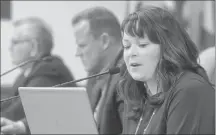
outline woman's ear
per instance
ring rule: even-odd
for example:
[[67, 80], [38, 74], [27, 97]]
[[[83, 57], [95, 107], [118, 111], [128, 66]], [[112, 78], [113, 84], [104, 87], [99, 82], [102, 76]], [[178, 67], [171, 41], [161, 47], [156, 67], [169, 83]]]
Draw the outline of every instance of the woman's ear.
[[102, 46], [103, 50], [105, 50], [109, 47], [110, 41], [110, 35], [109, 37], [108, 33], [104, 33], [99, 37], [101, 38]]

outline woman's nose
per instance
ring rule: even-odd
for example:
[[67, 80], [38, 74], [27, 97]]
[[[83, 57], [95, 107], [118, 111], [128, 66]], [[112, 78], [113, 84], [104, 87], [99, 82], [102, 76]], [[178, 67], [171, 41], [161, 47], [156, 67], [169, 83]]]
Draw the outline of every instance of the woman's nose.
[[137, 56], [138, 54], [138, 47], [136, 45], [132, 45], [129, 52], [130, 56]]

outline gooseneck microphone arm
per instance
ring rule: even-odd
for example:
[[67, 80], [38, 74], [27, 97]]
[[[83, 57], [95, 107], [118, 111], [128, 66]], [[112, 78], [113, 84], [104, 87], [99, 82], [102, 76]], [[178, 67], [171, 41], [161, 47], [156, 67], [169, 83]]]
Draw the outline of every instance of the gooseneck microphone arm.
[[[1, 77], [11, 72], [16, 69], [24, 66], [30, 63], [38, 61], [48, 61], [52, 59], [52, 56], [46, 56], [48, 57], [44, 57], [40, 59], [36, 59], [30, 60], [24, 62], [9, 70], [3, 73], [2, 73], [0, 77]], [[8, 101], [19, 97], [19, 95], [11, 97], [1, 100], [1, 102], [3, 102]]]
[[19, 98], [19, 95], [18, 95], [16, 96], [15, 96], [4, 99], [1, 100], [1, 103], [11, 100], [17, 98]]
[[16, 69], [24, 66], [35, 61], [38, 61], [34, 59], [35, 60], [30, 60], [26, 61], [11, 69], [3, 73], [2, 73], [0, 77], [1, 77], [11, 72]]
[[99, 76], [101, 76], [107, 74], [112, 74], [110, 75], [115, 74], [120, 72], [120, 69], [118, 68], [111, 68], [113, 69], [109, 69], [109, 70], [102, 73], [97, 74], [90, 76], [88, 76], [88, 77], [76, 80], [67, 82], [53, 86], [51, 87], [57, 87], [65, 85], [72, 83], [74, 83], [78, 82], [92, 78]]
[[[113, 75], [114, 74], [120, 73], [120, 68], [118, 67], [114, 67], [116, 68], [112, 68], [107, 71], [101, 73], [86, 77], [87, 78], [84, 78], [72, 81], [67, 82], [52, 86], [53, 87], [57, 87], [62, 86], [67, 84], [79, 82], [85, 80], [99, 76], [107, 74]], [[4, 102], [14, 99], [19, 97], [19, 95], [11, 97], [1, 100], [1, 103]]]
[[[33, 59], [35, 60], [30, 60], [26, 61], [11, 69], [3, 73], [2, 73], [0, 77], [1, 77], [11, 72], [16, 69], [24, 66], [30, 63], [37, 61], [37, 59]], [[3, 102], [11, 100], [19, 97], [19, 96], [20, 95], [11, 97], [1, 100], [1, 102]]]
[[44, 57], [39, 59], [34, 59], [23, 62], [15, 67], [3, 73], [2, 73], [0, 77], [1, 77], [13, 71], [18, 68], [22, 67], [30, 63], [38, 61], [48, 61], [52, 59], [52, 56], [46, 56], [48, 57]]

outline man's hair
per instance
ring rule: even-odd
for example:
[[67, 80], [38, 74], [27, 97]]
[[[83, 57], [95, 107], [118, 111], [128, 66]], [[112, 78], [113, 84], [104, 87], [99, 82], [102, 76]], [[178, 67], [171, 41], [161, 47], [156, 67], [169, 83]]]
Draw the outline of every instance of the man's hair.
[[83, 11], [77, 14], [72, 20], [72, 25], [75, 25], [81, 21], [86, 20], [89, 22], [90, 26], [90, 31], [96, 39], [98, 37], [105, 32], [106, 33], [110, 34], [108, 35], [114, 37], [116, 41], [120, 41], [122, 38], [120, 26], [120, 24], [117, 18], [112, 12], [107, 9], [103, 7], [93, 7], [95, 8], [90, 8]]
[[52, 31], [48, 24], [43, 20], [41, 18], [35, 17], [26, 17], [28, 18], [23, 18], [19, 20], [16, 20], [13, 24], [14, 27], [16, 27], [27, 24], [31, 25], [32, 31], [34, 36], [39, 44], [38, 47], [38, 51], [43, 54], [42, 55], [50, 53], [53, 47], [53, 38]]

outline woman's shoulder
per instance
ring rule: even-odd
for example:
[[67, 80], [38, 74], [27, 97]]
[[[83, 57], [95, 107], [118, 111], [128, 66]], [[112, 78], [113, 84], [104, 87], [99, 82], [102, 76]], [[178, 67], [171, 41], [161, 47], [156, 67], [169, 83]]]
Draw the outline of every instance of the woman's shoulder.
[[201, 98], [199, 97], [205, 98], [212, 97], [212, 95], [215, 95], [215, 91], [214, 89], [209, 82], [208, 82], [201, 76], [195, 73], [191, 72], [185, 72], [180, 78], [177, 83], [173, 90], [171, 90], [172, 96], [179, 97], [181, 97], [177, 95], [188, 95], [184, 97], [195, 98]]
[[191, 133], [195, 134], [204, 133], [212, 133], [213, 130], [214, 132], [214, 123], [212, 119], [215, 117], [215, 91], [207, 81], [200, 76], [194, 73], [186, 72], [188, 73], [183, 74], [179, 80], [175, 88], [171, 90], [169, 95], [166, 99], [167, 102], [164, 102], [167, 121], [167, 128], [168, 126], [167, 132], [172, 133]]
[[198, 90], [205, 88], [208, 89], [212, 89], [213, 91], [213, 88], [210, 83], [201, 76], [195, 73], [187, 71], [188, 72], [183, 73], [182, 77], [180, 77], [176, 86], [177, 89], [181, 89], [196, 88]]

